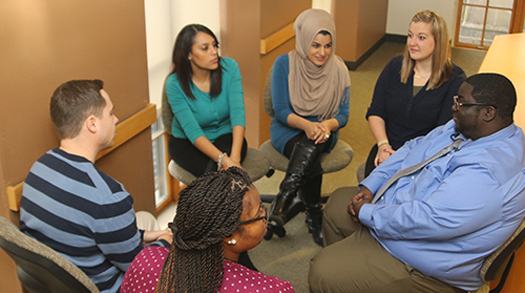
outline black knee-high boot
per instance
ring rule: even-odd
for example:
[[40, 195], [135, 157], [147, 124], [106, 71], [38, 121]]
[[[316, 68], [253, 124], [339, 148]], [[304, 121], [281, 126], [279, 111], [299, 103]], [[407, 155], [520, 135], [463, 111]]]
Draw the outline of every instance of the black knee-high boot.
[[324, 240], [322, 232], [322, 219], [323, 211], [322, 213], [321, 195], [322, 177], [322, 173], [311, 177], [307, 179], [307, 183], [301, 187], [300, 192], [301, 196], [303, 199], [306, 211], [307, 216], [305, 221], [308, 227], [309, 232], [312, 234], [314, 242], [322, 247], [324, 244]]
[[282, 227], [286, 222], [286, 216], [293, 201], [296, 196], [299, 187], [303, 185], [307, 179], [315, 169], [321, 154], [321, 151], [313, 145], [298, 142], [296, 143], [292, 152], [285, 177], [280, 185], [280, 190], [272, 204], [269, 214], [269, 225], [272, 225], [276, 227]]

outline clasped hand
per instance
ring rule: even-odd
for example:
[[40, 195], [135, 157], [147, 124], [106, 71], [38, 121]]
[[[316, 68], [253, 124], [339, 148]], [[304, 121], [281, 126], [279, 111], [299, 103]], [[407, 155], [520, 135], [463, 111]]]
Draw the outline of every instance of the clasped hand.
[[169, 230], [157, 230], [153, 231], [145, 231], [143, 236], [144, 244], [146, 245], [152, 242], [160, 240], [165, 240], [169, 243], [171, 244], [172, 242], [173, 235], [171, 231]]
[[359, 213], [361, 208], [364, 204], [371, 203], [373, 199], [373, 195], [371, 191], [366, 187], [365, 186], [361, 186], [359, 193], [356, 195], [354, 197], [347, 207], [347, 211], [355, 222], [360, 222], [359, 219]]
[[221, 165], [221, 170], [225, 170], [233, 166], [235, 166], [241, 168], [242, 168], [241, 164], [240, 163], [240, 158], [236, 159], [235, 157], [231, 156], [232, 157], [226, 156], [224, 156]]
[[321, 121], [321, 123], [315, 122], [309, 122], [308, 125], [307, 129], [304, 130], [306, 135], [308, 139], [315, 141], [315, 144], [319, 144], [325, 142], [330, 138], [331, 132], [328, 127], [325, 127]]

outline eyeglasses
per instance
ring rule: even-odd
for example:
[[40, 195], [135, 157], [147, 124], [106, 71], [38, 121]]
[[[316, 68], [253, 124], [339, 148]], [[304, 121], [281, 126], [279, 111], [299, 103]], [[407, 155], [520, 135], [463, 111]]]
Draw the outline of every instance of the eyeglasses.
[[261, 202], [259, 208], [257, 215], [260, 215], [262, 210], [263, 214], [263, 215], [255, 218], [239, 222], [239, 225], [245, 225], [253, 223], [265, 219], [263, 220], [267, 220], [268, 215], [266, 206]]
[[460, 107], [475, 106], [491, 106], [497, 109], [497, 107], [493, 105], [484, 103], [463, 103], [458, 101], [459, 98], [458, 95], [456, 95], [452, 98], [454, 99], [454, 103], [457, 109], [459, 110]]

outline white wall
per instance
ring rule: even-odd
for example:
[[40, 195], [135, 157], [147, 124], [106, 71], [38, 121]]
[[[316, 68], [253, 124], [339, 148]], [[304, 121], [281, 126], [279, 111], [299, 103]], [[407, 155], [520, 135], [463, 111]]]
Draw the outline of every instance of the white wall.
[[[160, 105], [163, 82], [171, 67], [171, 55], [175, 38], [182, 27], [190, 23], [200, 23], [209, 27], [217, 36], [220, 41], [220, 5], [219, 0], [144, 0], [145, 4], [148, 62], [150, 102]], [[428, 9], [436, 11], [445, 18], [449, 31], [450, 39], [454, 38], [457, 15], [458, 0], [391, 0], [388, 4], [388, 11], [386, 32], [390, 34], [406, 35], [410, 20], [416, 12]], [[330, 12], [332, 0], [312, 0], [312, 7], [324, 9]]]
[[171, 69], [171, 56], [175, 39], [179, 31], [186, 25], [192, 23], [198, 23], [203, 24], [210, 28], [217, 36], [220, 41], [220, 23], [219, 0], [145, 0], [147, 52], [149, 79], [149, 86], [150, 102], [157, 104], [157, 108], [160, 108], [163, 83], [167, 75]]
[[387, 26], [386, 31], [388, 34], [407, 35], [407, 33], [410, 21], [417, 12], [429, 9], [434, 11], [443, 16], [447, 24], [450, 38], [454, 39], [457, 15], [458, 0], [442, 0], [438, 1], [432, 0], [390, 0], [388, 6]]
[[331, 0], [312, 0], [312, 8], [323, 9], [331, 13]]

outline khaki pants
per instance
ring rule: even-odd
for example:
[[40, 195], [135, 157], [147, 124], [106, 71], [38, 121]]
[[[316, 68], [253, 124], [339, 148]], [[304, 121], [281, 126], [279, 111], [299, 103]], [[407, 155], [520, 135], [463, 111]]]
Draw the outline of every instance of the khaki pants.
[[340, 188], [331, 195], [324, 212], [323, 223], [323, 231], [327, 247], [322, 250], [312, 259], [309, 274], [309, 280], [311, 292], [356, 292], [369, 293], [398, 292], [402, 293], [417, 292], [437, 292], [442, 293], [451, 292], [466, 292], [450, 286], [434, 278], [426, 276], [390, 255], [382, 246], [369, 232], [368, 228], [352, 221], [346, 210], [348, 204], [355, 194], [355, 188]]
[[136, 212], [136, 217], [137, 225], [138, 229], [148, 231], [155, 231], [160, 230], [160, 228], [156, 218], [150, 213], [145, 211], [140, 211]]

